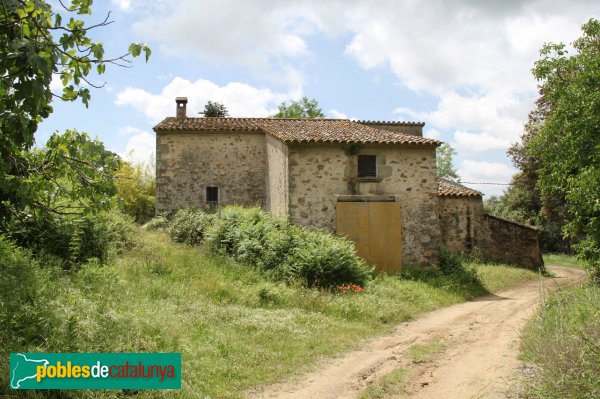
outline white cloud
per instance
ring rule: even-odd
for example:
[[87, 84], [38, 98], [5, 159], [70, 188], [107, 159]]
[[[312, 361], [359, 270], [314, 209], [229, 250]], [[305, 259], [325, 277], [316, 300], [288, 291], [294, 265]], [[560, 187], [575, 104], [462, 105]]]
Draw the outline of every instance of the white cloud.
[[198, 116], [198, 112], [202, 111], [207, 101], [216, 101], [224, 104], [229, 112], [230, 116], [247, 117], [264, 117], [275, 113], [277, 104], [285, 100], [299, 98], [301, 94], [301, 88], [294, 88], [288, 93], [276, 93], [269, 89], [256, 88], [240, 82], [232, 82], [223, 86], [219, 86], [207, 80], [200, 79], [194, 82], [179, 77], [175, 77], [171, 82], [166, 85], [160, 93], [154, 94], [139, 88], [128, 87], [118, 93], [115, 101], [117, 105], [128, 105], [147, 116], [153, 122], [157, 122], [168, 116], [175, 116], [175, 97], [183, 96], [188, 98], [187, 111], [188, 116]]
[[486, 132], [479, 134], [457, 131], [454, 135], [454, 146], [457, 151], [467, 151], [474, 152], [494, 150], [500, 150], [505, 151], [510, 146], [511, 142], [510, 140], [506, 140], [500, 139]]
[[339, 119], [349, 119], [347, 115], [346, 114], [335, 109], [331, 109], [328, 113], [332, 118]]
[[231, 61], [247, 65], [264, 66], [271, 60], [280, 57], [293, 57], [307, 53], [307, 44], [301, 34], [307, 31], [302, 14], [298, 13], [296, 8], [270, 1], [238, 2], [234, 1], [210, 0], [199, 2], [195, 0], [177, 0], [154, 5], [159, 12], [148, 13], [146, 17], [134, 24], [134, 31], [143, 37], [160, 42], [162, 51], [172, 55], [189, 55], [191, 51], [200, 58], [218, 61]]
[[127, 136], [141, 134], [145, 131], [136, 127], [128, 126], [124, 126], [126, 127], [122, 127], [117, 130], [117, 133], [122, 136]]
[[120, 156], [127, 161], [142, 164], [148, 164], [150, 160], [154, 157], [155, 151], [155, 136], [147, 132], [143, 132], [136, 134], [129, 139], [124, 152]]
[[121, 9], [125, 11], [127, 11], [131, 10], [132, 6], [132, 1], [130, 0], [112, 0], [112, 3], [115, 4]]
[[467, 182], [484, 183], [508, 183], [515, 171], [514, 169], [502, 163], [480, 161], [464, 160], [458, 169], [458, 172], [461, 177], [461, 181]]
[[425, 128], [423, 134], [426, 137], [438, 140], [441, 140], [442, 138], [442, 133], [435, 129], [431, 128]]
[[[467, 182], [466, 185], [482, 192], [487, 195], [501, 195], [508, 186], [502, 184], [503, 183], [509, 183], [513, 174], [516, 173], [514, 169], [502, 163], [466, 160], [465, 159], [457, 170], [462, 182]], [[486, 184], [472, 184], [475, 183], [501, 183], [500, 185]]]

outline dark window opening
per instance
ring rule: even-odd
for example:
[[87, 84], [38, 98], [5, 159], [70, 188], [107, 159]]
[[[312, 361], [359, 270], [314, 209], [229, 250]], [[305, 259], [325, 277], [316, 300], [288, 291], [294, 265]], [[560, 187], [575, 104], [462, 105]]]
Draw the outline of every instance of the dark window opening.
[[373, 178], [377, 177], [377, 172], [376, 155], [358, 155], [358, 178]]
[[206, 202], [209, 203], [218, 203], [219, 195], [219, 191], [218, 187], [206, 187]]

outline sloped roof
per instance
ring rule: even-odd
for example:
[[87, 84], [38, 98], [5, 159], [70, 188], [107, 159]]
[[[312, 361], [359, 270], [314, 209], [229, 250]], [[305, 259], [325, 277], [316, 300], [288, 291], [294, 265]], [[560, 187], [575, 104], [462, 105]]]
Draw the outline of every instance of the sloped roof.
[[465, 196], [469, 197], [482, 196], [482, 193], [478, 191], [464, 186], [460, 184], [443, 178], [438, 178], [438, 196]]
[[216, 117], [204, 118], [184, 118], [168, 117], [154, 127], [154, 131], [169, 132], [204, 132], [225, 130], [236, 131], [255, 131], [267, 133], [286, 142], [314, 142], [349, 143], [353, 142], [370, 143], [440, 145], [441, 141], [371, 127], [345, 119], [287, 119], [265, 118], [220, 118]]

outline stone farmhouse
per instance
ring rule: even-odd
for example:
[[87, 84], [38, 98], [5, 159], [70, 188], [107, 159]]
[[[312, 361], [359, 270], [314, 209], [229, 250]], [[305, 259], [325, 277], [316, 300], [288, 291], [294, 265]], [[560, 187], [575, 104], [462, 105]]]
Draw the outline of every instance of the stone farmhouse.
[[449, 181], [438, 179], [436, 173], [436, 148], [442, 143], [422, 136], [423, 123], [354, 121], [339, 119], [208, 118], [186, 117], [187, 98], [177, 97], [176, 117], [168, 117], [154, 127], [156, 138], [157, 213], [171, 212], [186, 206], [194, 206], [209, 210], [228, 205], [258, 206], [271, 213], [288, 218], [294, 223], [344, 235], [354, 241], [359, 255], [383, 270], [398, 270], [404, 264], [436, 264], [440, 246], [444, 245], [454, 251], [535, 268], [542, 266], [538, 235], [535, 229], [484, 214], [481, 193]]

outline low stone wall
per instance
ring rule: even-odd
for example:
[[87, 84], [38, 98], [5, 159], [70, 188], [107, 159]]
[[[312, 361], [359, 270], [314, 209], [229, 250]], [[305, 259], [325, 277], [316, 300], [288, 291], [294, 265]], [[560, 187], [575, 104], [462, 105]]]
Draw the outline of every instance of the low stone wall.
[[484, 212], [481, 196], [439, 196], [438, 201], [438, 210], [442, 244], [451, 251], [463, 255], [473, 255], [487, 260], [514, 265], [535, 270], [543, 266], [538, 231], [534, 228], [492, 216]]
[[481, 256], [485, 259], [519, 266], [535, 270], [544, 266], [539, 241], [539, 234], [537, 230], [533, 228], [486, 214], [482, 215], [479, 242], [479, 251]]

